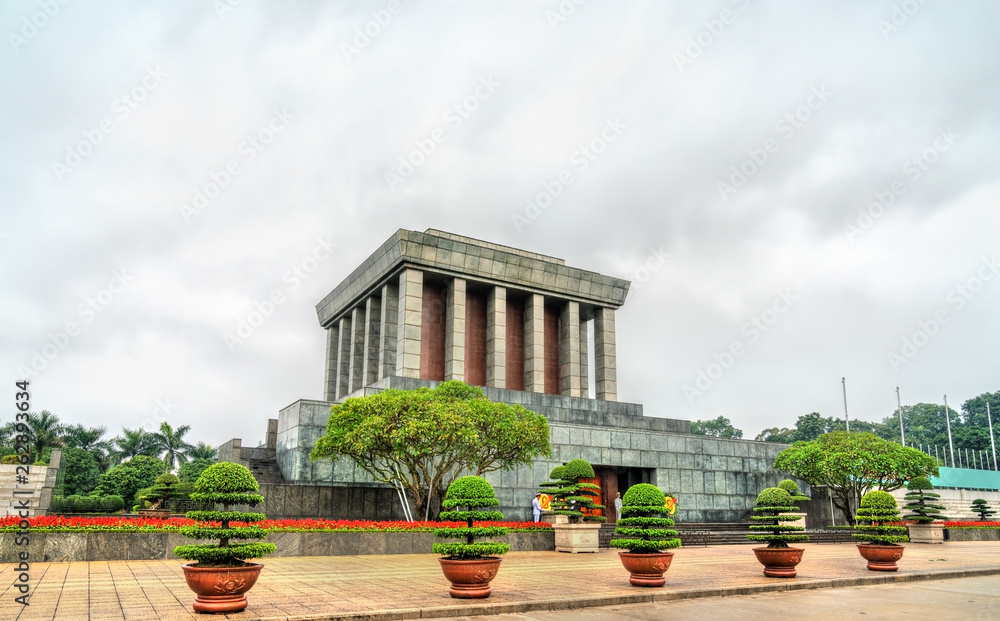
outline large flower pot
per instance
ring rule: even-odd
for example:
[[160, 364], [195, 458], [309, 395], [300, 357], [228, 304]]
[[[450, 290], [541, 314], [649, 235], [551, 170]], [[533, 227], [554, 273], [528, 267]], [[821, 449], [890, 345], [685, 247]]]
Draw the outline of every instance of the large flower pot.
[[903, 555], [904, 547], [899, 545], [889, 545], [857, 544], [861, 556], [868, 561], [867, 568], [874, 571], [897, 571], [898, 567], [896, 563]]
[[796, 567], [801, 561], [805, 549], [792, 547], [782, 548], [757, 547], [753, 549], [758, 561], [764, 566], [764, 575], [770, 577], [791, 578], [797, 576]]
[[263, 565], [259, 563], [248, 563], [244, 566], [230, 567], [202, 567], [197, 564], [186, 564], [182, 566], [188, 586], [197, 596], [193, 604], [194, 611], [201, 613], [222, 613], [243, 611], [247, 606], [247, 599], [245, 593], [251, 589], [257, 580]]
[[940, 523], [916, 523], [907, 525], [909, 539], [911, 543], [917, 543], [940, 544], [944, 543], [944, 525]]
[[575, 553], [598, 553], [600, 523], [589, 522], [591, 523], [580, 523], [554, 524], [553, 528], [555, 536], [555, 551]]
[[640, 553], [619, 552], [619, 556], [623, 565], [630, 573], [630, 584], [643, 587], [661, 587], [666, 583], [663, 575], [669, 568], [674, 554], [672, 552]]
[[171, 514], [171, 510], [167, 508], [163, 509], [139, 509], [138, 512], [139, 517], [168, 519]]
[[445, 577], [451, 582], [450, 595], [454, 598], [486, 598], [491, 594], [490, 581], [496, 576], [502, 559], [498, 557], [484, 557], [486, 558], [465, 560], [442, 558], [438, 559]]

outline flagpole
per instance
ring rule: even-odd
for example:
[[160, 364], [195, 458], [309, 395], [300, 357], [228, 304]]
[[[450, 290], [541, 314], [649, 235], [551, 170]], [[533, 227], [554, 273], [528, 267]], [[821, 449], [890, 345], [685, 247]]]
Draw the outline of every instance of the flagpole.
[[846, 378], [842, 376], [842, 384], [844, 404], [846, 431], [850, 433], [850, 427], [847, 407], [846, 388]]
[[996, 449], [993, 434], [989, 401], [986, 402], [987, 409], [989, 429], [994, 465], [994, 469], [998, 470], [997, 464]]
[[905, 438], [905, 434], [903, 424], [903, 420], [901, 414], [901, 406], [899, 388], [897, 385], [896, 389], [897, 403], [897, 411], [899, 420], [901, 436], [901, 440], [902, 446], [906, 446]]
[[947, 397], [948, 396], [944, 395], [944, 401], [945, 413], [947, 428], [949, 442], [949, 446], [951, 453], [951, 467], [954, 468], [955, 466], [954, 453], [951, 430], [950, 425], [950, 417], [948, 412]]

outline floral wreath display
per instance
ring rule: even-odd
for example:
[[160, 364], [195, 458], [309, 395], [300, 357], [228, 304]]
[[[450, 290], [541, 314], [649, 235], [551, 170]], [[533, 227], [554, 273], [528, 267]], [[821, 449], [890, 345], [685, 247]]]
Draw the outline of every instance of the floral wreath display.
[[540, 508], [543, 510], [550, 510], [551, 506], [551, 497], [549, 494], [541, 493], [539, 500]]
[[666, 512], [670, 515], [675, 515], [677, 508], [677, 496], [665, 495], [665, 504]]

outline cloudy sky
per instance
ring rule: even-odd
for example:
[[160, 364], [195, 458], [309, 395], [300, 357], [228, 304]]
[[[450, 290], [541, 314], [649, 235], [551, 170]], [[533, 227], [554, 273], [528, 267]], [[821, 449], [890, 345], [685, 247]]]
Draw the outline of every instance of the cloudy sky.
[[[0, 366], [10, 404], [17, 378], [31, 378], [33, 410], [49, 409], [68, 422], [152, 428], [160, 418], [194, 427], [188, 438], [217, 444], [235, 436], [255, 445], [278, 410], [300, 398], [322, 399], [324, 341], [313, 306], [395, 230], [432, 227], [561, 257], [570, 264], [634, 282], [618, 318], [619, 399], [645, 404], [647, 415], [694, 419], [726, 415], [751, 438], [764, 427], [790, 425], [805, 412], [842, 415], [841, 377], [846, 375], [850, 416], [873, 420], [894, 413], [896, 385], [905, 403], [960, 401], [1000, 386], [1000, 263], [1000, 107], [1000, 6], [992, 2], [791, 2], [587, 3], [259, 2], [84, 3], [30, 0], [2, 4], [0, 191]], [[272, 294], [281, 300], [245, 341], [226, 340]]]

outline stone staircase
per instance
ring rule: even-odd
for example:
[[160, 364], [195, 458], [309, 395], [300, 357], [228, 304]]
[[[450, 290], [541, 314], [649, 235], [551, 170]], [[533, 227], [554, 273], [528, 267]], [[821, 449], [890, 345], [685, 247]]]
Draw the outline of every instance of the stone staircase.
[[0, 465], [0, 515], [7, 516], [16, 516], [20, 511], [24, 511], [20, 501], [28, 500], [27, 512], [31, 517], [45, 512], [41, 507], [44, 487], [46, 482], [47, 468], [43, 466], [30, 466], [26, 483], [17, 483], [17, 475], [16, 465]]
[[257, 480], [259, 484], [284, 484], [285, 481], [276, 460], [270, 459], [265, 459], [261, 460], [255, 459], [250, 459], [245, 461], [248, 468]]

